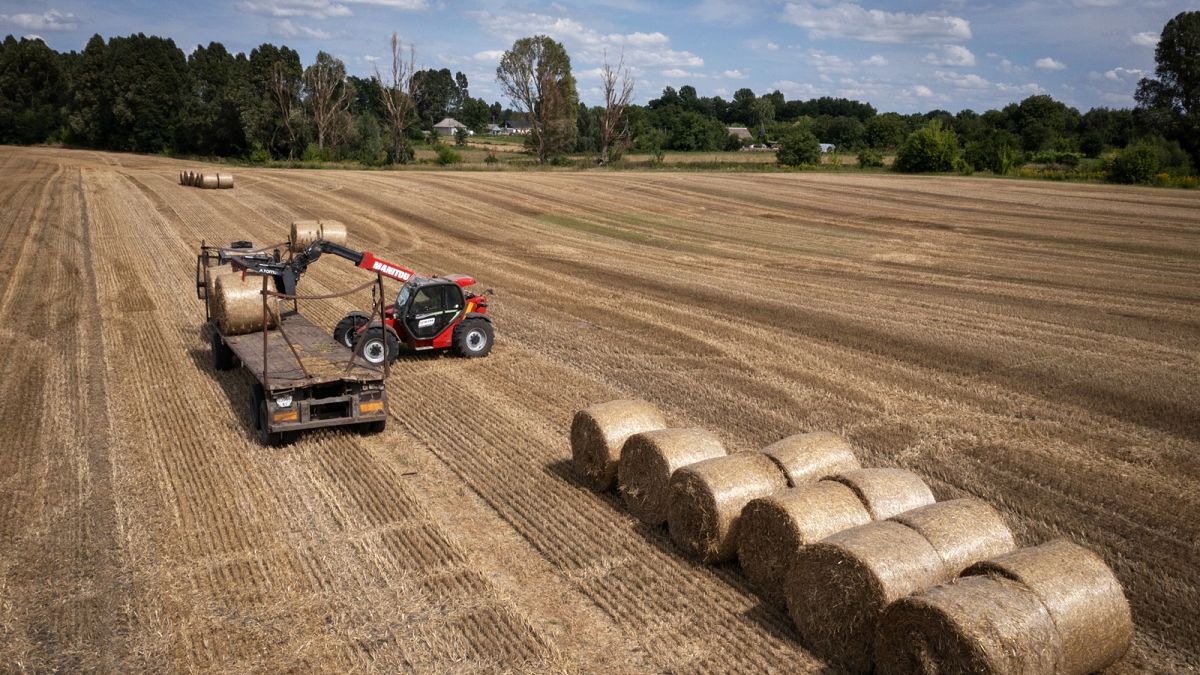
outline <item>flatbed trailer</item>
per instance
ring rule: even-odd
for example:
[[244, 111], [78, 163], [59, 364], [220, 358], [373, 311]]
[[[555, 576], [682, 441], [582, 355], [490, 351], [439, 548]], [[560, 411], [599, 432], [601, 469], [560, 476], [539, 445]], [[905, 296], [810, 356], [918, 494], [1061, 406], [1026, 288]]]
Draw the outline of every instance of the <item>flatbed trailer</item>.
[[226, 334], [208, 310], [207, 289], [203, 276], [211, 266], [204, 246], [198, 266], [198, 295], [206, 301], [206, 317], [210, 332], [214, 369], [227, 370], [242, 366], [255, 381], [251, 386], [252, 418], [260, 439], [266, 446], [287, 442], [298, 431], [326, 427], [355, 425], [372, 434], [384, 431], [387, 419], [387, 396], [384, 383], [389, 371], [388, 363], [373, 365], [341, 343], [298, 311], [298, 300], [338, 297], [378, 284], [379, 313], [382, 317], [382, 278], [343, 293], [327, 296], [287, 296], [272, 290], [264, 283], [264, 316], [267, 312], [266, 302], [290, 301], [292, 309], [280, 312], [278, 325], [264, 330], [235, 335]]

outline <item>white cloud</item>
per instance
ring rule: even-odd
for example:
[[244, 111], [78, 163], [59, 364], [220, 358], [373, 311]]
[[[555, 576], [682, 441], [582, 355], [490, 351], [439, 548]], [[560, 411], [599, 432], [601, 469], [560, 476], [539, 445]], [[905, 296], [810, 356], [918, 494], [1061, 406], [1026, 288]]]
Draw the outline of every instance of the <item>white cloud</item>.
[[778, 90], [790, 98], [811, 98], [820, 95], [822, 92], [816, 87], [809, 83], [801, 83], [790, 80], [780, 80], [773, 82], [770, 86], [770, 90]]
[[661, 73], [664, 77], [675, 78], [694, 77], [691, 72], [678, 68], [666, 69]]
[[426, 9], [429, 6], [427, 0], [340, 0], [343, 2], [354, 4], [360, 4], [380, 6], [405, 11], [413, 11]]
[[1156, 47], [1159, 41], [1160, 37], [1158, 34], [1151, 32], [1141, 32], [1134, 35], [1130, 38], [1131, 43], [1138, 46], [1147, 47]]
[[340, 17], [352, 15], [350, 9], [343, 4], [339, 4], [330, 0], [245, 0], [237, 5], [238, 9], [244, 12], [272, 17], [283, 18], [306, 17], [320, 19], [332, 17]]
[[484, 62], [499, 63], [505, 52], [504, 50], [486, 50], [475, 53], [472, 58], [477, 61]]
[[35, 40], [45, 42], [44, 38], [42, 36], [35, 34], [28, 34], [24, 35], [22, 39], [31, 40]]
[[976, 57], [970, 50], [965, 47], [957, 45], [942, 45], [939, 53], [930, 52], [922, 59], [926, 63], [942, 66], [969, 67], [976, 66]]
[[969, 20], [941, 13], [928, 13], [916, 14], [865, 8], [854, 2], [830, 2], [826, 0], [787, 3], [782, 17], [785, 21], [806, 29], [812, 38], [851, 38], [869, 42], [892, 43], [943, 41], [964, 41], [972, 37]]
[[853, 63], [835, 55], [825, 53], [818, 50], [812, 50], [807, 53], [807, 58], [809, 63], [816, 68], [818, 72], [822, 74], [833, 73], [843, 73], [855, 70], [855, 67]]
[[962, 74], [953, 72], [941, 71], [936, 71], [935, 76], [939, 81], [949, 84], [959, 89], [986, 89], [990, 87], [992, 83], [976, 74]]
[[997, 83], [995, 86], [998, 91], [1004, 94], [1012, 96], [1027, 96], [1045, 93], [1045, 90], [1039, 85], [1035, 83], [1031, 83], [1016, 85], [1001, 83]]
[[0, 24], [10, 24], [26, 30], [59, 31], [68, 31], [75, 30], [78, 26], [78, 19], [71, 13], [63, 13], [53, 8], [41, 14], [23, 13], [8, 15], [0, 15]]
[[275, 23], [274, 28], [276, 33], [285, 37], [298, 38], [305, 38], [323, 40], [329, 39], [333, 36], [328, 32], [320, 29], [316, 29], [294, 23], [289, 19], [284, 19]]
[[1074, 5], [1082, 7], [1113, 7], [1121, 4], [1123, 0], [1074, 0]]
[[361, 60], [371, 63], [376, 63], [380, 61], [380, 57], [373, 55], [364, 55]]
[[722, 77], [729, 79], [741, 80], [748, 78], [748, 74], [738, 69], [731, 69], [723, 71]]
[[860, 62], [862, 65], [876, 67], [880, 67], [888, 65], [888, 60], [883, 56], [876, 54]]
[[776, 51], [779, 49], [779, 45], [774, 42], [767, 42], [765, 46], [767, 50], [772, 51]]
[[1013, 62], [1006, 58], [1000, 61], [999, 66], [1000, 70], [1007, 74], [1017, 74], [1027, 72], [1028, 68], [1014, 64]]
[[934, 97], [933, 91], [928, 87], [924, 85], [917, 85], [912, 88], [911, 93], [917, 97], [926, 98]]
[[1035, 67], [1044, 70], [1057, 71], [1067, 69], [1066, 65], [1050, 57], [1039, 58], [1035, 63]]
[[670, 38], [661, 32], [646, 33], [642, 32], [605, 34], [588, 27], [574, 19], [534, 13], [504, 13], [494, 14], [485, 11], [472, 13], [483, 30], [509, 41], [530, 35], [544, 34], [564, 43], [573, 59], [577, 58], [586, 63], [600, 63], [606, 50], [610, 53], [623, 50], [625, 63], [634, 68], [699, 68], [704, 66], [704, 59], [691, 52], [671, 48]]
[[1149, 75], [1147, 71], [1136, 69], [1130, 69], [1122, 67], [1118, 67], [1107, 71], [1103, 75], [1103, 79], [1113, 82], [1119, 82], [1136, 81]]

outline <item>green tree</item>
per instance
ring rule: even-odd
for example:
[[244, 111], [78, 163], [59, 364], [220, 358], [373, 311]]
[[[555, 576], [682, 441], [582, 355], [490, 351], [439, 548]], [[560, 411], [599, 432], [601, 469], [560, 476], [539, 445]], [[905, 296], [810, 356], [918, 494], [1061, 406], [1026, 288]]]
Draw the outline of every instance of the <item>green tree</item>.
[[531, 125], [530, 140], [540, 163], [545, 164], [553, 155], [568, 151], [574, 146], [578, 96], [569, 58], [562, 44], [546, 36], [539, 36], [518, 39], [503, 56], [497, 70], [497, 77], [502, 89], [519, 111], [527, 115]]
[[103, 147], [107, 140], [108, 132], [112, 125], [111, 91], [107, 82], [107, 46], [101, 35], [95, 34], [90, 38], [81, 54], [72, 77], [72, 98], [69, 117], [70, 140], [90, 147]]
[[874, 117], [867, 121], [864, 127], [862, 140], [864, 144], [871, 148], [879, 150], [888, 150], [896, 148], [902, 143], [910, 132], [907, 120], [901, 115], [894, 113], [886, 113]]
[[241, 121], [237, 85], [244, 76], [242, 64], [219, 43], [213, 42], [206, 47], [198, 46], [188, 58], [190, 94], [184, 113], [179, 136], [181, 149], [208, 155], [225, 156], [246, 154], [248, 147]]
[[188, 80], [185, 56], [172, 40], [138, 33], [125, 38], [117, 37], [109, 40], [105, 61], [105, 82], [109, 91], [113, 126], [108, 131], [106, 146], [112, 149], [151, 153], [173, 148], [181, 113], [185, 109]]
[[417, 114], [425, 131], [432, 131], [434, 125], [452, 114], [452, 107], [458, 95], [458, 87], [449, 69], [431, 70], [416, 71], [413, 75], [413, 93]]
[[323, 51], [319, 51], [314, 62], [303, 73], [303, 90], [305, 98], [305, 104], [316, 128], [318, 150], [324, 151], [327, 137], [335, 134], [338, 126], [346, 127], [350, 123], [347, 114], [352, 96], [346, 77], [345, 65], [342, 61]]
[[898, 150], [895, 165], [896, 170], [909, 173], [930, 172], [945, 172], [953, 170], [959, 157], [959, 147], [956, 135], [952, 130], [944, 128], [939, 120], [934, 120], [925, 127], [912, 133]]
[[263, 44], [251, 51], [246, 67], [246, 75], [239, 94], [242, 123], [247, 140], [252, 144], [256, 142], [276, 156], [293, 156], [302, 149], [299, 136], [300, 120], [295, 118], [300, 108], [299, 99], [303, 71], [298, 53], [288, 47]]
[[778, 164], [787, 166], [819, 165], [821, 158], [821, 151], [818, 139], [809, 131], [802, 127], [793, 127], [780, 138], [776, 154]]
[[10, 34], [0, 46], [0, 143], [29, 144], [43, 142], [56, 132], [63, 123], [62, 109], [66, 101], [66, 83], [60, 68], [58, 55], [39, 39], [22, 39], [18, 42]]
[[751, 108], [753, 117], [755, 122], [759, 128], [760, 135], [765, 137], [767, 125], [774, 121], [776, 110], [774, 100], [765, 96], [757, 99], [753, 102]]
[[1157, 117], [1169, 123], [1168, 134], [1182, 145], [1192, 157], [1193, 165], [1200, 171], [1200, 11], [1188, 11], [1179, 14], [1167, 22], [1162, 32], [1156, 51], [1156, 77], [1141, 79], [1135, 96], [1139, 109], [1157, 113]]
[[482, 132], [491, 120], [491, 110], [487, 103], [482, 99], [474, 98], [468, 98], [464, 103], [462, 111], [458, 120], [477, 132]]

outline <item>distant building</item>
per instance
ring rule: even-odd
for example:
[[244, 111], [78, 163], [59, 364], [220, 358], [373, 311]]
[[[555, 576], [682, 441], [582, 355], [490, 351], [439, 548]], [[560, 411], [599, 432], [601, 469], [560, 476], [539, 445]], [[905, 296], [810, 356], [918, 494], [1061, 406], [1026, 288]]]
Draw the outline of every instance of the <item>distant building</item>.
[[447, 117], [438, 123], [433, 127], [435, 133], [445, 136], [453, 135], [459, 128], [466, 130], [471, 133], [467, 126], [452, 118]]
[[504, 124], [504, 128], [508, 129], [510, 134], [526, 135], [530, 133], [531, 125], [528, 121], [511, 119]]
[[731, 135], [735, 136], [742, 141], [748, 141], [753, 139], [753, 136], [746, 126], [731, 126], [727, 128], [727, 132]]
[[821, 153], [825, 154], [833, 152], [836, 150], [836, 145], [832, 144], [824, 143], [819, 143]]
[[492, 123], [487, 126], [486, 133], [493, 136], [508, 135], [512, 133], [511, 130], [499, 125]]

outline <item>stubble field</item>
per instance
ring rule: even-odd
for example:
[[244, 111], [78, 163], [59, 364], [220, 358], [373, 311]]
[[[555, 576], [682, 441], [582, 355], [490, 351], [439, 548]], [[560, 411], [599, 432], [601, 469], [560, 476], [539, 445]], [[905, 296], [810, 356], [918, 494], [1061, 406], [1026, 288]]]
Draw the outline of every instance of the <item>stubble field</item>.
[[[156, 158], [47, 149], [0, 149], [0, 660], [15, 670], [202, 670], [696, 672], [820, 671], [825, 665], [802, 649], [784, 610], [760, 602], [733, 565], [704, 568], [676, 556], [665, 533], [636, 524], [614, 497], [592, 494], [572, 476], [567, 431], [573, 411], [604, 399], [641, 396], [659, 404], [675, 424], [710, 428], [733, 450], [756, 449], [799, 430], [830, 430], [850, 437], [865, 465], [907, 467], [927, 478], [939, 499], [973, 494], [1000, 508], [1024, 545], [1063, 535], [1098, 550], [1125, 584], [1139, 633], [1119, 671], [1200, 669], [1200, 358], [1200, 193], [995, 180], [834, 174], [314, 172], [239, 169], [231, 192], [180, 187], [178, 170], [198, 166]], [[298, 218], [337, 218], [350, 226], [350, 244], [429, 273], [467, 273], [493, 289], [498, 345], [489, 359], [404, 358], [389, 379], [390, 425], [382, 436], [325, 430], [282, 448], [259, 447], [249, 423], [250, 377], [211, 369], [203, 307], [192, 285], [198, 242], [280, 242]], [[333, 257], [314, 266], [301, 285], [306, 294], [339, 291], [363, 283], [362, 272]], [[305, 313], [328, 328], [365, 298], [308, 304]]]

